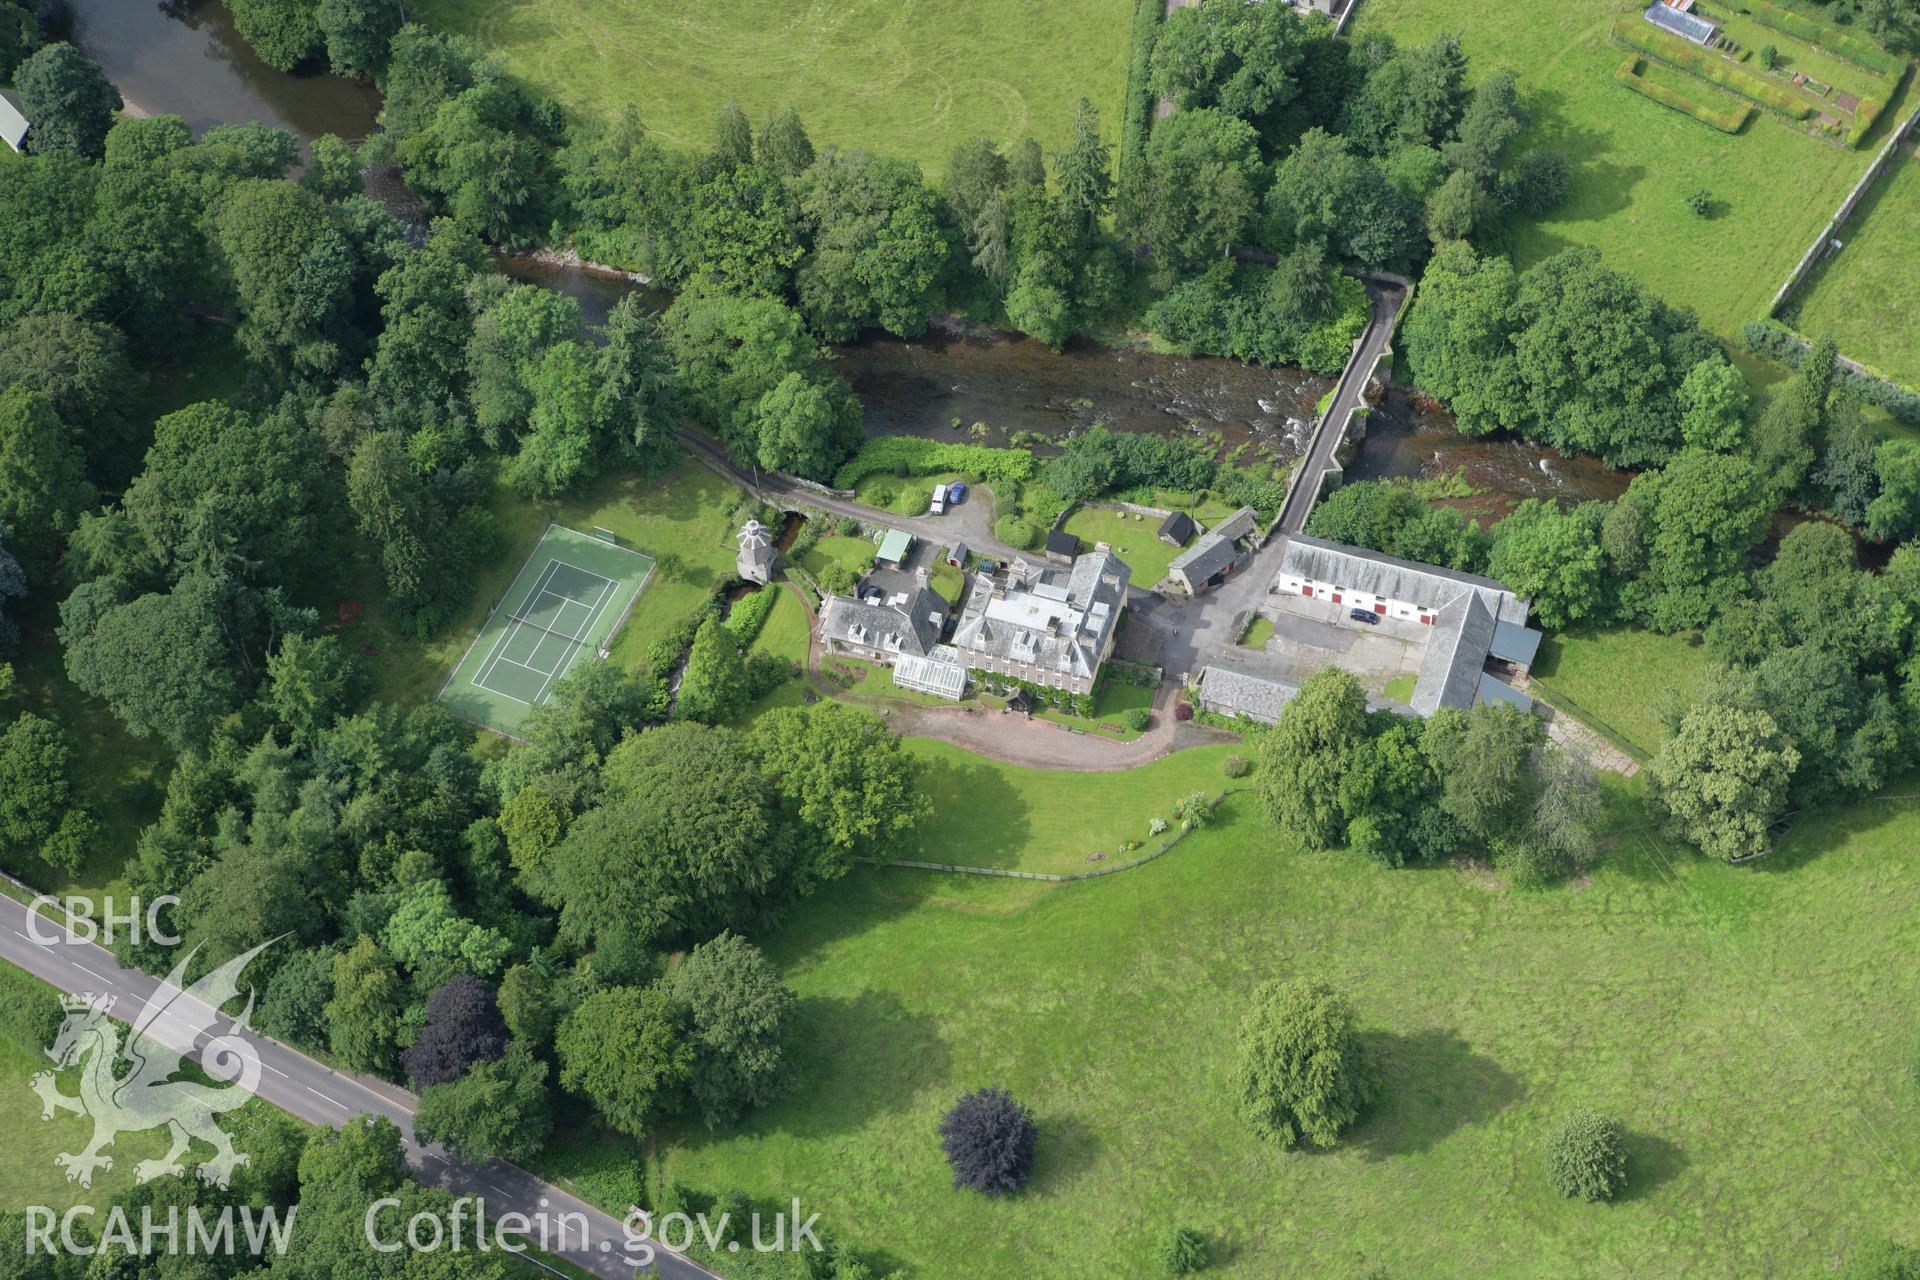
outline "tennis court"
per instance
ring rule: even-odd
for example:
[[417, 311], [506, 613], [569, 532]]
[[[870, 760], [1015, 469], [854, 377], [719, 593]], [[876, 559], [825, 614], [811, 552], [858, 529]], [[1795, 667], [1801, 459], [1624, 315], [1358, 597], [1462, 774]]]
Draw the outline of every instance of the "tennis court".
[[630, 612], [654, 565], [649, 556], [618, 546], [609, 534], [603, 538], [550, 524], [438, 695], [457, 716], [511, 738], [531, 709], [550, 699], [554, 687], [580, 662], [604, 657], [612, 637]]

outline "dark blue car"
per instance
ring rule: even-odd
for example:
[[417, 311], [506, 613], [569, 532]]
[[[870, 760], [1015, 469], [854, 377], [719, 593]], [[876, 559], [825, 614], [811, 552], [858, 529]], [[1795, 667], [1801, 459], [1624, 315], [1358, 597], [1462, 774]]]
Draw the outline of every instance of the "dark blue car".
[[1349, 615], [1354, 621], [1366, 623], [1370, 625], [1377, 625], [1379, 618], [1374, 612], [1360, 608], [1352, 608]]

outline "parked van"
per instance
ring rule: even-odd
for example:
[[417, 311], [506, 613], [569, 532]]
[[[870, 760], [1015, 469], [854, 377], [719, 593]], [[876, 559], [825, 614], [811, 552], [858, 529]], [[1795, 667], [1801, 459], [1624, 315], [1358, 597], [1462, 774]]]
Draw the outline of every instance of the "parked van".
[[947, 488], [946, 484], [938, 484], [933, 487], [930, 506], [930, 513], [935, 514], [943, 514], [946, 508]]

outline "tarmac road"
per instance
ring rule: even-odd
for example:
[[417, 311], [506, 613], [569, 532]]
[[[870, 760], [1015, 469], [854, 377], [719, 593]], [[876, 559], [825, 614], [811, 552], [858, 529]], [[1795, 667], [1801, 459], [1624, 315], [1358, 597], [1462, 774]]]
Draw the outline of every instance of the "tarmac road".
[[[378, 1080], [336, 1070], [254, 1030], [247, 1035], [260, 1054], [262, 1070], [257, 1097], [304, 1121], [337, 1128], [359, 1114], [387, 1117], [402, 1130], [406, 1158], [421, 1182], [464, 1196], [481, 1198], [490, 1221], [510, 1212], [553, 1225], [544, 1252], [606, 1280], [630, 1280], [638, 1274], [670, 1280], [717, 1280], [713, 1273], [682, 1256], [650, 1244], [651, 1259], [632, 1249], [620, 1222], [569, 1193], [505, 1162], [474, 1163], [454, 1158], [437, 1145], [423, 1145], [413, 1136], [412, 1119], [417, 1100], [407, 1091]], [[28, 906], [12, 897], [0, 895], [0, 957], [68, 994], [112, 995], [116, 1019], [131, 1021], [161, 983], [149, 974], [121, 967], [105, 948], [70, 936], [43, 911], [30, 930]], [[191, 1054], [194, 1045], [172, 1042], [185, 1034], [175, 1027], [155, 1035], [170, 1049]], [[383, 1242], [403, 1237], [405, 1226], [395, 1220], [381, 1223]], [[570, 1239], [561, 1240], [561, 1214], [569, 1224], [585, 1223], [585, 1231], [569, 1225]], [[230, 1019], [223, 1016], [215, 1032], [224, 1032]]]

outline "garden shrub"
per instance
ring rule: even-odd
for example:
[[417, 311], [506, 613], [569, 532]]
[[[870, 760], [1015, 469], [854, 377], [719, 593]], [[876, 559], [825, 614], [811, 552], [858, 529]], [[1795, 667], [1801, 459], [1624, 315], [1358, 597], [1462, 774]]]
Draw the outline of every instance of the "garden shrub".
[[1569, 1113], [1550, 1137], [1547, 1146], [1547, 1169], [1550, 1185], [1563, 1195], [1594, 1201], [1610, 1199], [1621, 1189], [1627, 1176], [1623, 1131], [1617, 1122], [1588, 1107], [1580, 1107]]
[[1249, 770], [1249, 762], [1245, 756], [1234, 754], [1225, 758], [1222, 765], [1224, 775], [1231, 779], [1237, 779], [1246, 775]]
[[1008, 515], [995, 520], [994, 535], [997, 540], [1016, 549], [1031, 549], [1037, 541], [1037, 530], [1024, 517]]
[[1144, 731], [1148, 727], [1151, 717], [1148, 708], [1130, 708], [1123, 714], [1122, 721], [1127, 730], [1137, 732]]
[[725, 625], [739, 646], [744, 648], [752, 644], [762, 628], [777, 600], [779, 591], [778, 587], [766, 586], [756, 592], [742, 597], [736, 602], [726, 618]]
[[1843, 60], [1881, 75], [1896, 79], [1905, 71], [1905, 60], [1874, 43], [1840, 30], [1829, 23], [1820, 22], [1776, 6], [1765, 0], [1741, 0], [1741, 6], [1760, 24], [1813, 44]]
[[1001, 1088], [988, 1088], [964, 1095], [943, 1119], [939, 1128], [942, 1148], [953, 1171], [955, 1189], [970, 1189], [996, 1197], [1019, 1190], [1032, 1171], [1036, 1134], [1033, 1122], [1026, 1110]]
[[1163, 1275], [1176, 1278], [1187, 1276], [1203, 1270], [1209, 1263], [1209, 1255], [1204, 1239], [1197, 1231], [1185, 1226], [1175, 1225], [1170, 1228], [1158, 1246], [1157, 1255]]

